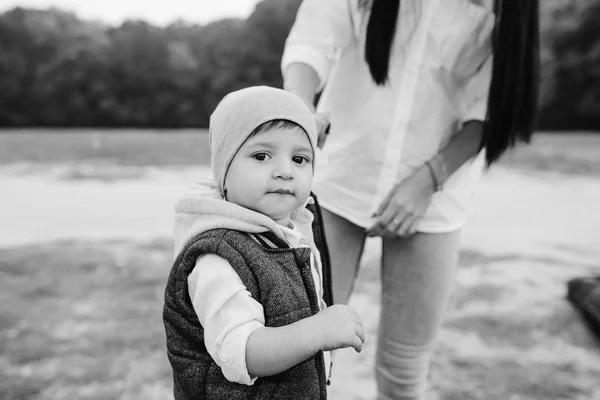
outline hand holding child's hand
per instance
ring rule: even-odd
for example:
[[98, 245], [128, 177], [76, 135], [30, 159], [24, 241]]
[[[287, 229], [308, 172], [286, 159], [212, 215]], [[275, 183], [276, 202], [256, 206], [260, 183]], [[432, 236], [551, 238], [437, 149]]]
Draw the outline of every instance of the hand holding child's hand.
[[365, 336], [362, 321], [354, 309], [345, 305], [334, 305], [321, 311], [315, 316], [315, 320], [321, 343], [322, 350], [326, 351], [349, 347], [353, 347], [357, 352], [361, 352], [364, 344]]

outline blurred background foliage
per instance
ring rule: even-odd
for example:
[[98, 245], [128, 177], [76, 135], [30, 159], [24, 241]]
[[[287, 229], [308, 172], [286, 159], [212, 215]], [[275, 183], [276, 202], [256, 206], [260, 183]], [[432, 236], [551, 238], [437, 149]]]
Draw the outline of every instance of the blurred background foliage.
[[[178, 20], [165, 27], [157, 27], [143, 21], [131, 20], [117, 26], [79, 19], [76, 15], [55, 8], [44, 10], [15, 8], [0, 15], [0, 127], [46, 126], [57, 127], [151, 127], [156, 128], [207, 127], [211, 112], [220, 98], [228, 92], [246, 86], [260, 84], [282, 86], [279, 64], [285, 40], [301, 0], [262, 0], [247, 19], [224, 19], [201, 26]], [[600, 18], [600, 0], [542, 0], [542, 89], [539, 128], [546, 130], [600, 130], [600, 36], [597, 29]]]

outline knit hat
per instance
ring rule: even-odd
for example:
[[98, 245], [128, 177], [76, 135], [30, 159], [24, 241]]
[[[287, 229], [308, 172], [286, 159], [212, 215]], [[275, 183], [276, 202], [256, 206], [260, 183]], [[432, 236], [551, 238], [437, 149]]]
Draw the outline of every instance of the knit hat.
[[306, 132], [314, 154], [317, 142], [317, 129], [314, 117], [309, 108], [296, 96], [284, 90], [265, 86], [257, 86], [239, 90], [226, 95], [217, 106], [210, 118], [209, 135], [209, 143], [211, 150], [211, 165], [215, 182], [219, 190], [223, 193], [226, 174], [230, 164], [241, 146], [253, 131], [264, 123], [275, 120], [287, 120], [297, 124]]

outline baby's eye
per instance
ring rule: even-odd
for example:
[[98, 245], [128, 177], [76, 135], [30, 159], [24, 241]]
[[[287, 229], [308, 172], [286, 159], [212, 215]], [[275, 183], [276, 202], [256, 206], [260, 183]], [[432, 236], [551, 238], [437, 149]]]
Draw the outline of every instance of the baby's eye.
[[252, 157], [253, 158], [259, 161], [263, 161], [267, 159], [269, 157], [267, 153], [255, 153], [257, 154], [253, 154]]
[[294, 156], [293, 158], [292, 156], [292, 161], [297, 164], [301, 164], [305, 163], [310, 162], [310, 159], [308, 157], [304, 156]]

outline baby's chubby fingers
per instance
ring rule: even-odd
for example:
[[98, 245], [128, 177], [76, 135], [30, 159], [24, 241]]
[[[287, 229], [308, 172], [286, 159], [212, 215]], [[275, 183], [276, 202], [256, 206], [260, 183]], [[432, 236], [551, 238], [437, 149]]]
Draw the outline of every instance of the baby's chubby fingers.
[[360, 337], [356, 336], [355, 335], [353, 342], [351, 346], [354, 348], [357, 353], [359, 353], [363, 350], [364, 342]]
[[362, 332], [362, 338], [364, 341], [364, 332], [363, 323], [361, 319], [358, 314], [358, 313], [355, 312], [353, 316], [353, 320], [355, 324], [355, 331], [358, 335], [358, 332]]
[[360, 353], [361, 352], [364, 345], [365, 340], [366, 336], [362, 325], [357, 325], [355, 331], [355, 337], [358, 341], [354, 344], [359, 344], [359, 346], [353, 346], [358, 353]]
[[355, 324], [354, 331], [355, 336], [354, 337], [354, 342], [352, 346], [359, 353], [362, 351], [366, 336], [361, 318], [358, 314], [354, 309], [349, 307], [350, 311], [351, 309], [352, 318]]

